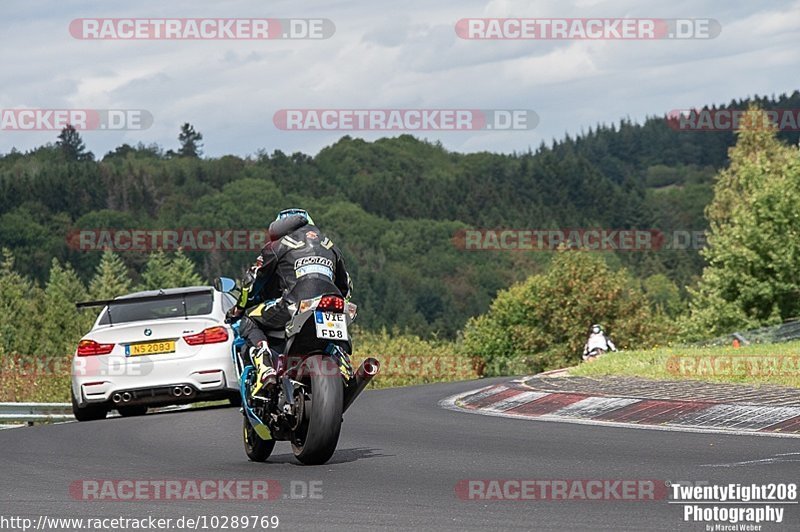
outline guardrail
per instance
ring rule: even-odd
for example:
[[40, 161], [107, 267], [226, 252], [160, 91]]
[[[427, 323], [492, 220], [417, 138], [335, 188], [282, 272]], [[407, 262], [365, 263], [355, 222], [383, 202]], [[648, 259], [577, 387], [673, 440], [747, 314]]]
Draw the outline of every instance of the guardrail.
[[34, 422], [53, 422], [74, 420], [70, 403], [0, 403], [0, 423], [26, 423], [31, 426]]
[[753, 343], [761, 344], [768, 343], [777, 343], [796, 340], [800, 339], [800, 318], [793, 318], [781, 324], [777, 325], [735, 332], [719, 337], [698, 342], [691, 344], [699, 347], [710, 346], [730, 345], [734, 339], [737, 339], [741, 345], [747, 345]]

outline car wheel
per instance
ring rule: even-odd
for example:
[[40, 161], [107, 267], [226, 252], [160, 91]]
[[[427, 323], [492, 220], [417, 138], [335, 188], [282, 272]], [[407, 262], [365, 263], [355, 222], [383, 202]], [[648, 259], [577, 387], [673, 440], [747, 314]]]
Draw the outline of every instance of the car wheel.
[[146, 406], [140, 406], [136, 406], [118, 407], [117, 410], [122, 417], [126, 417], [141, 416], [146, 414], [148, 409]]
[[103, 405], [92, 405], [84, 407], [79, 406], [72, 390], [71, 391], [71, 395], [72, 411], [75, 418], [79, 422], [105, 419], [109, 410]]
[[241, 395], [237, 392], [235, 395], [231, 395], [229, 398], [229, 402], [231, 406], [236, 407], [241, 407], [242, 405]]

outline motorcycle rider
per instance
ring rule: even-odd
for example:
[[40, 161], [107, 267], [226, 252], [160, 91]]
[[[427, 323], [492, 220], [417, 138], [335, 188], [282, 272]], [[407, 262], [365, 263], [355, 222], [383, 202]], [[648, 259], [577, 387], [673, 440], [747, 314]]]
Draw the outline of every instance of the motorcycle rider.
[[257, 395], [268, 385], [276, 383], [276, 370], [271, 359], [279, 353], [270, 348], [265, 331], [283, 330], [295, 309], [298, 302], [325, 294], [340, 293], [346, 299], [350, 298], [351, 282], [339, 249], [315, 225], [307, 210], [294, 208], [282, 210], [269, 228], [270, 241], [263, 248], [255, 263], [247, 270], [242, 281], [242, 292], [238, 303], [228, 311], [229, 322], [240, 318], [239, 333], [251, 347], [245, 351], [258, 372], [252, 395]]
[[599, 349], [604, 351], [617, 351], [616, 347], [609, 337], [605, 333], [603, 327], [599, 324], [594, 324], [591, 328], [589, 337], [584, 347], [582, 359], [585, 361], [595, 358], [595, 350]]

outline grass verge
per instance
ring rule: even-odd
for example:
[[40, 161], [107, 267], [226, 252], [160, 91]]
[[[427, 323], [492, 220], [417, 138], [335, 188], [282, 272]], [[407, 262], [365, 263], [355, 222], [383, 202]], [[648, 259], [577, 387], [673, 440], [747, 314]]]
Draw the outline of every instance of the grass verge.
[[711, 347], [669, 347], [609, 353], [592, 363], [584, 363], [570, 371], [570, 375], [583, 376], [634, 376], [665, 380], [688, 379], [716, 382], [761, 385], [767, 384], [800, 387], [800, 341], [775, 344], [760, 344], [735, 348], [731, 346]]

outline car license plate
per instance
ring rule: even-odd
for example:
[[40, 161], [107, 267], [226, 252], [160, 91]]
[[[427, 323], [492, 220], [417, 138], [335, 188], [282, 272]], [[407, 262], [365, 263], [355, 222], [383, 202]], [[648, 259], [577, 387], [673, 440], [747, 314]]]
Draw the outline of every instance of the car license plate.
[[341, 313], [324, 312], [320, 311], [315, 311], [315, 317], [317, 337], [322, 339], [343, 340], [348, 340], [347, 328], [345, 318], [345, 314]]
[[175, 340], [168, 340], [170, 341], [165, 341], [131, 344], [126, 346], [126, 356], [137, 356], [170, 353], [175, 352]]

